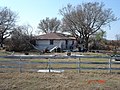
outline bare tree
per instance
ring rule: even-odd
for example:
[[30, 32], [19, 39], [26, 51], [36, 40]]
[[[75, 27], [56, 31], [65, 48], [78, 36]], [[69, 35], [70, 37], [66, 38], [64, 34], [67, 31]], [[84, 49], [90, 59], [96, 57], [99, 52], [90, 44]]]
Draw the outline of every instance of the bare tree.
[[0, 46], [3, 47], [3, 42], [6, 38], [10, 36], [11, 29], [12, 31], [13, 29], [14, 28], [17, 17], [17, 15], [12, 11], [6, 7], [2, 8], [0, 8]]
[[91, 41], [90, 44], [90, 48], [93, 49], [98, 49], [96, 50], [103, 49], [101, 50], [106, 49], [108, 49], [104, 47], [106, 47], [105, 43], [106, 45], [106, 38], [105, 40], [106, 35], [106, 31], [101, 30], [101, 31], [96, 32], [94, 35], [93, 34], [91, 38], [90, 36]]
[[116, 34], [115, 36], [117, 41], [118, 40], [119, 42], [120, 38], [120, 34]]
[[[77, 38], [80, 38], [78, 39], [77, 39], [79, 43], [83, 43], [85, 44], [85, 48], [88, 49], [88, 45], [90, 36], [97, 32], [98, 31], [102, 29], [102, 27], [108, 24], [113, 21], [116, 21], [117, 19], [114, 15], [112, 11], [110, 10], [112, 9], [104, 9], [104, 5], [105, 4], [96, 2], [92, 3], [91, 2], [87, 3], [83, 3], [82, 5], [73, 6], [69, 4], [65, 7], [61, 9], [60, 8], [60, 13], [63, 17], [63, 26], [62, 26], [65, 31], [69, 32]], [[80, 40], [81, 38], [81, 41]]]
[[119, 49], [120, 49], [120, 34], [116, 34], [115, 36], [116, 40], [114, 43], [114, 54], [117, 54]]
[[44, 33], [47, 33], [60, 31], [60, 20], [56, 20], [58, 19], [56, 18], [49, 19], [47, 16], [46, 19], [41, 20], [38, 26], [38, 27], [40, 30], [41, 31]]
[[16, 26], [18, 27], [14, 28], [14, 31], [12, 33], [11, 38], [10, 42], [11, 40], [10, 48], [11, 50], [18, 51], [26, 51], [31, 49], [32, 48], [31, 44], [32, 36], [32, 31], [33, 31], [31, 26], [29, 25], [24, 25], [22, 26]]

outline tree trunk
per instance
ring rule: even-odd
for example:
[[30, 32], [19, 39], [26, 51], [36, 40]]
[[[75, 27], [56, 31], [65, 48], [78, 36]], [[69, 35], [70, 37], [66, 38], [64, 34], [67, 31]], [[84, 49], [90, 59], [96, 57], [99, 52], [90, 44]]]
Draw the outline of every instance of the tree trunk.
[[89, 41], [89, 37], [86, 37], [85, 40], [85, 51], [88, 51], [89, 49], [88, 45]]
[[3, 48], [3, 40], [1, 40], [0, 45], [1, 48]]
[[1, 39], [0, 42], [0, 47], [3, 48], [3, 43], [4, 39], [2, 35], [0, 38]]

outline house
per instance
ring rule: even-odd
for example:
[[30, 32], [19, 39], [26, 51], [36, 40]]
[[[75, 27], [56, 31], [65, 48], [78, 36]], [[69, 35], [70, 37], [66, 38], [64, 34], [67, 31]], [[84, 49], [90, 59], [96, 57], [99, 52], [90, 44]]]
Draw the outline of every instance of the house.
[[51, 51], [58, 48], [62, 50], [69, 50], [75, 48], [76, 48], [76, 39], [73, 37], [60, 33], [48, 33], [46, 34], [41, 35], [37, 36], [36, 37], [36, 47], [40, 49], [39, 50], [43, 51], [43, 50], [47, 49], [47, 50]]

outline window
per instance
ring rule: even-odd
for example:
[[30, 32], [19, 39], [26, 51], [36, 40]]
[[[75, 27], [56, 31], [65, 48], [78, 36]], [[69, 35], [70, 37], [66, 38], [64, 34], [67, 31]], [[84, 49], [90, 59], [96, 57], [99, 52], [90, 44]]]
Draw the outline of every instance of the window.
[[50, 40], [50, 45], [53, 45], [54, 44], [53, 40]]

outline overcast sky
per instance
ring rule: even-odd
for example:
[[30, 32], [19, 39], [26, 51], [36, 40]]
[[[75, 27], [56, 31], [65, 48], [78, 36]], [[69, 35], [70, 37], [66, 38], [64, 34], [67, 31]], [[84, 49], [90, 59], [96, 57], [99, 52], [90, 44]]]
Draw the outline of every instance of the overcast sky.
[[[12, 10], [13, 11], [17, 13], [18, 13], [19, 18], [18, 20], [18, 24], [21, 25], [26, 24], [30, 24], [34, 29], [35, 32], [37, 29], [38, 24], [40, 21], [41, 20], [47, 18], [45, 17], [50, 17], [50, 18], [54, 17], [58, 17], [56, 18], [61, 19], [62, 17], [59, 13], [59, 9], [63, 8], [64, 7], [69, 3], [73, 5], [77, 5], [85, 2], [95, 2], [95, 1], [99, 2], [103, 2], [105, 4], [105, 8], [111, 8], [114, 14], [119, 18], [120, 18], [120, 0], [0, 0], [0, 7], [4, 7], [6, 6]], [[113, 40], [114, 39], [116, 34], [120, 34], [120, 20], [112, 23], [111, 24], [111, 28], [107, 27], [103, 30], [106, 30], [107, 32], [107, 39]]]

